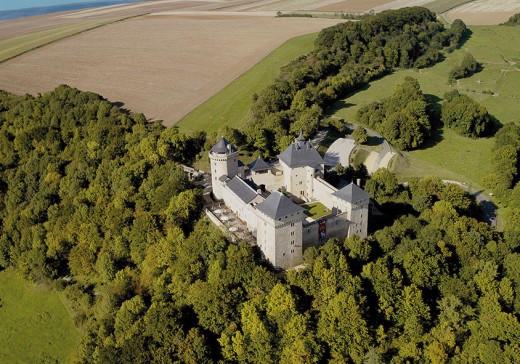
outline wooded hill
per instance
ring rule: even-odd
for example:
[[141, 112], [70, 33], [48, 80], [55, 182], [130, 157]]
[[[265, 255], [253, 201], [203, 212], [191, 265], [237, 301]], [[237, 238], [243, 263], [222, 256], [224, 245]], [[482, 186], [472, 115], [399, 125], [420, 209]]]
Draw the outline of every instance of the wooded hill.
[[[440, 60], [442, 48], [455, 48], [461, 40], [466, 29], [463, 22], [455, 21], [449, 30], [445, 30], [442, 24], [436, 18], [435, 14], [424, 8], [415, 7], [383, 12], [357, 22], [345, 22], [321, 31], [316, 41], [314, 50], [283, 67], [276, 81], [253, 98], [251, 110], [251, 121], [247, 131], [248, 145], [253, 150], [259, 150], [268, 155], [273, 155], [286, 147], [301, 128], [307, 138], [317, 130], [320, 118], [331, 103], [397, 67], [406, 68], [415, 67], [419, 68], [431, 66]], [[421, 135], [413, 137], [417, 140], [424, 140], [423, 130], [419, 127]], [[415, 142], [402, 144], [410, 148], [418, 147]]]
[[[142, 115], [128, 114], [98, 96], [64, 86], [38, 97], [0, 94], [0, 130], [3, 148], [0, 161], [1, 245], [1, 267], [13, 267], [31, 279], [52, 280], [56, 289], [63, 290], [84, 334], [75, 355], [78, 362], [112, 363], [185, 362], [192, 363], [224, 361], [269, 363], [336, 362], [368, 363], [413, 361], [452, 362], [519, 362], [520, 260], [517, 231], [499, 233], [471, 216], [479, 216], [473, 201], [462, 189], [431, 178], [412, 182], [409, 190], [403, 190], [389, 171], [378, 172], [367, 184], [367, 189], [380, 202], [382, 211], [390, 212], [388, 225], [367, 239], [352, 237], [344, 241], [330, 241], [323, 247], [305, 251], [306, 269], [279, 275], [261, 258], [258, 250], [246, 244], [231, 244], [206, 218], [200, 219], [201, 195], [175, 163], [190, 160], [203, 144], [205, 136], [191, 137], [179, 133], [175, 128], [166, 129], [159, 123], [146, 123]], [[402, 210], [403, 216], [391, 214]], [[61, 276], [73, 278], [68, 283]]]

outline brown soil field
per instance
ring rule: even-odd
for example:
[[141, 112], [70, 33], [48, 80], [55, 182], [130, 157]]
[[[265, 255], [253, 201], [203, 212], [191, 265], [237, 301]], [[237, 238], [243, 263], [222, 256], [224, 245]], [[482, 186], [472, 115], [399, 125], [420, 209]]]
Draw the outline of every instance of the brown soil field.
[[373, 8], [375, 12], [380, 12], [386, 10], [393, 9], [397, 9], [405, 7], [419, 6], [423, 6], [428, 3], [432, 2], [432, 0], [396, 0], [388, 2], [387, 3], [376, 6]]
[[445, 15], [448, 20], [452, 21], [457, 18], [463, 20], [466, 24], [473, 25], [489, 25], [498, 24], [507, 21], [509, 17], [520, 11], [520, 1], [516, 0], [478, 0], [460, 6], [446, 13]]
[[518, 12], [477, 12], [473, 13], [467, 12], [462, 13], [456, 12], [450, 12], [445, 15], [448, 20], [452, 21], [456, 19], [460, 19], [464, 21], [467, 25], [494, 25], [502, 23], [506, 21], [513, 15]]
[[392, 2], [392, 0], [346, 0], [321, 7], [315, 10], [322, 11], [333, 11], [356, 12], [367, 12], [375, 7], [383, 5]]
[[171, 0], [167, 1], [151, 1], [143, 3], [138, 3], [140, 6], [129, 7], [128, 5], [114, 6], [107, 8], [102, 8], [84, 9], [80, 11], [69, 11], [40, 15], [16, 19], [0, 22], [0, 40], [13, 37], [40, 29], [54, 27], [87, 21], [117, 17], [131, 17], [159, 11], [168, 11], [182, 9], [187, 9], [202, 6], [209, 4], [211, 0], [206, 2], [196, 1]]
[[17, 94], [46, 92], [61, 84], [65, 84], [98, 93], [112, 101], [123, 103], [124, 107], [136, 112], [143, 112], [148, 118], [164, 120], [166, 125], [171, 125], [221, 89], [288, 39], [298, 35], [314, 32], [339, 22], [331, 19], [285, 18], [217, 15], [193, 18], [189, 16], [157, 16], [149, 15], [112, 24], [71, 37], [32, 51], [0, 64], [0, 88]]

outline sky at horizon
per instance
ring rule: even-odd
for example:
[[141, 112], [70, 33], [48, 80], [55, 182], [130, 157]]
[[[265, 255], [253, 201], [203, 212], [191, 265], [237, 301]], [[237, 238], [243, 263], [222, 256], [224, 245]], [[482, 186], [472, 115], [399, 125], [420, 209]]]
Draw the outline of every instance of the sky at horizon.
[[[93, 2], [97, 0], [0, 0], [0, 11], [16, 10], [29, 8], [53, 6], [57, 5], [74, 4]], [[116, 0], [100, 0], [107, 3], [108, 6], [111, 1], [117, 2]]]

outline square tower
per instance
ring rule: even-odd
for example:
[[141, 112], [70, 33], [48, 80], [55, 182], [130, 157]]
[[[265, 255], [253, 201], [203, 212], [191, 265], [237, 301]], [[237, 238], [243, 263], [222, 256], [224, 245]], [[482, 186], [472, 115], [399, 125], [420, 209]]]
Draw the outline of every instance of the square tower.
[[302, 241], [303, 221], [305, 218], [304, 209], [294, 203], [287, 197], [278, 191], [274, 191], [262, 202], [256, 206], [258, 219], [257, 224], [257, 243], [267, 259], [276, 267], [286, 269], [296, 266], [302, 263], [303, 252]]
[[349, 236], [353, 234], [357, 235], [361, 237], [366, 237], [368, 234], [368, 219], [370, 195], [354, 183], [350, 183], [349, 185], [333, 193], [333, 206], [338, 209], [339, 212], [347, 212], [347, 217], [351, 222], [349, 229]]

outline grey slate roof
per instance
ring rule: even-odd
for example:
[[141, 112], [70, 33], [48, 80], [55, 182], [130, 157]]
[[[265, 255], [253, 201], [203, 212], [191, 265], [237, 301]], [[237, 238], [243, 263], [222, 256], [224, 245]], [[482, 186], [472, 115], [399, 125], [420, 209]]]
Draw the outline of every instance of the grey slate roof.
[[283, 162], [291, 168], [301, 167], [306, 166], [316, 167], [317, 165], [324, 164], [324, 161], [312, 144], [308, 141], [301, 140], [297, 140], [297, 141], [288, 146], [278, 157]]
[[333, 193], [333, 195], [343, 200], [351, 203], [355, 203], [360, 201], [366, 199], [370, 198], [370, 195], [354, 183], [350, 183], [350, 184], [339, 190]]
[[245, 182], [244, 182], [240, 177], [236, 176], [227, 182], [227, 187], [239, 197], [243, 202], [247, 203], [251, 202], [257, 195], [256, 191], [253, 189]]
[[256, 206], [258, 210], [275, 220], [284, 217], [293, 213], [300, 212], [304, 210], [303, 208], [294, 203], [287, 197], [279, 191], [273, 191], [265, 200]]
[[225, 154], [229, 152], [236, 152], [236, 148], [235, 148], [222, 136], [220, 140], [214, 145], [210, 151], [214, 153], [223, 154]]
[[260, 171], [271, 169], [271, 166], [265, 161], [260, 157], [257, 157], [259, 158], [249, 165], [250, 169], [255, 172]]

